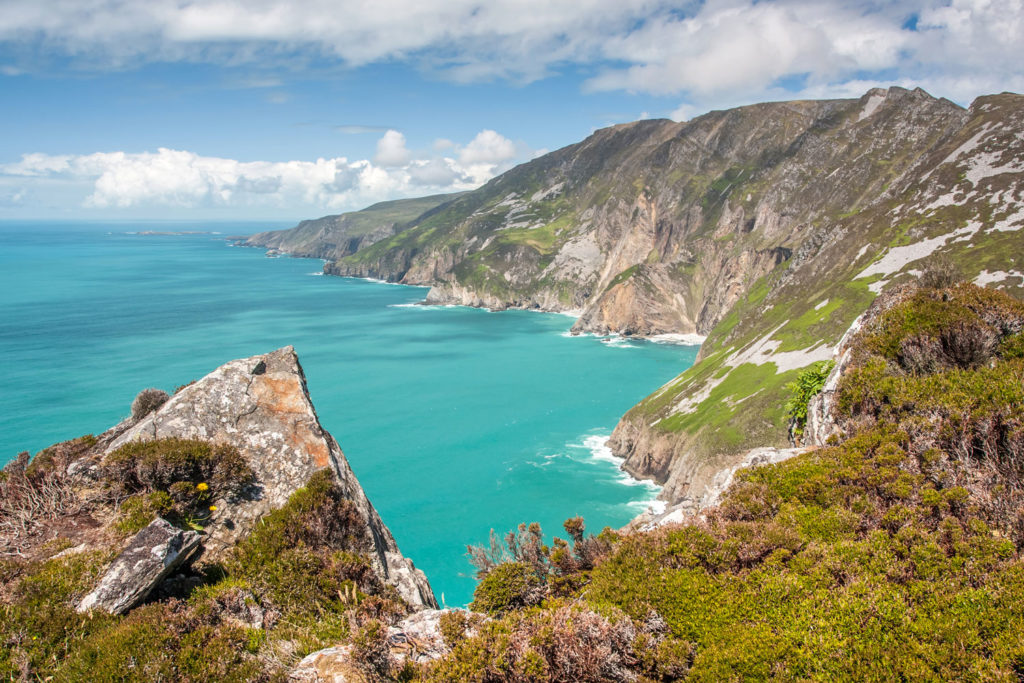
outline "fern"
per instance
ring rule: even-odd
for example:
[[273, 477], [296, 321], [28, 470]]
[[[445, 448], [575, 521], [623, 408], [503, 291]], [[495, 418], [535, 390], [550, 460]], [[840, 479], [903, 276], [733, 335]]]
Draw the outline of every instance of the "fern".
[[808, 405], [809, 401], [822, 390], [829, 374], [835, 365], [835, 361], [827, 360], [814, 363], [801, 372], [796, 380], [787, 384], [787, 388], [790, 392], [790, 397], [787, 401], [786, 408], [793, 426], [793, 435], [802, 436], [806, 424]]

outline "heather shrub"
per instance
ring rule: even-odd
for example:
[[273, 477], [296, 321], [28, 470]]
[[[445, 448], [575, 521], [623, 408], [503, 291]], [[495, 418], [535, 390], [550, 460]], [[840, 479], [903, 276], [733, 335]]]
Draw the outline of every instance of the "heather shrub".
[[939, 289], [950, 287], [963, 281], [964, 277], [958, 266], [947, 256], [940, 255], [930, 257], [922, 268], [917, 280], [921, 286], [926, 288]]
[[131, 416], [138, 421], [158, 409], [170, 398], [168, 394], [161, 390], [153, 388], [148, 388], [143, 390], [136, 396], [131, 405]]
[[397, 665], [390, 653], [387, 626], [379, 620], [371, 620], [357, 630], [352, 636], [352, 660], [368, 682], [385, 681], [390, 679], [390, 675]]
[[102, 465], [103, 478], [115, 492], [123, 494], [143, 493], [160, 490], [169, 492], [176, 485], [184, 483], [194, 488], [204, 483], [211, 498], [238, 495], [255, 480], [255, 474], [244, 458], [234, 447], [224, 444], [212, 444], [205, 441], [169, 438], [156, 440], [132, 442], [121, 447], [106, 457]]
[[548, 681], [571, 682], [636, 680], [635, 670], [641, 666], [637, 655], [660, 646], [665, 640], [663, 635], [649, 636], [638, 643], [639, 628], [618, 610], [610, 610], [608, 616], [571, 603], [557, 603], [545, 610], [513, 612], [501, 620], [484, 624], [476, 636], [462, 640], [449, 655], [427, 669], [423, 677], [432, 681]]
[[544, 581], [536, 573], [531, 565], [523, 562], [507, 562], [496, 566], [485, 575], [476, 588], [470, 609], [490, 614], [498, 614], [510, 610], [540, 604], [545, 595]]
[[55, 520], [74, 516], [89, 506], [95, 496], [78, 489], [75, 485], [75, 478], [67, 471], [70, 465], [80, 459], [89, 456], [97, 440], [91, 434], [77, 439], [60, 443], [43, 450], [30, 460], [28, 452], [23, 452], [0, 471], [0, 554], [19, 554], [41, 538]]

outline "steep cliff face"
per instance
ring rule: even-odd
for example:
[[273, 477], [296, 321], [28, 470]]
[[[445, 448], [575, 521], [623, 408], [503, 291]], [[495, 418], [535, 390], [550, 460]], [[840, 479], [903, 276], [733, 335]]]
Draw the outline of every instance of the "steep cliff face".
[[366, 496], [335, 439], [320, 424], [308, 394], [305, 377], [293, 348], [289, 346], [267, 354], [229, 362], [174, 395], [171, 399], [115, 439], [107, 449], [108, 454], [128, 442], [170, 438], [195, 439], [235, 446], [256, 473], [257, 484], [239, 500], [220, 501], [207, 526], [203, 542], [205, 562], [221, 558], [241, 539], [247, 536], [261, 517], [285, 504], [291, 494], [306, 484], [314, 473], [325, 468], [331, 471], [346, 498], [352, 502], [365, 523], [359, 531], [364, 537], [361, 545], [371, 549], [371, 564], [382, 580], [395, 586], [405, 601], [414, 606], [437, 606], [426, 578], [400, 551], [393, 537]]
[[861, 99], [772, 103], [710, 113], [690, 122], [644, 121], [602, 129], [583, 141], [524, 164], [419, 219], [409, 229], [328, 265], [325, 272], [432, 286], [430, 302], [553, 310], [582, 310], [574, 331], [629, 334], [708, 333], [759, 279], [787, 260], [825, 223], [864, 207], [928, 150], [960, 129], [967, 115], [960, 107], [922, 92], [897, 89], [870, 92]]
[[[880, 187], [846, 212], [820, 218], [787, 260], [749, 289], [709, 335], [696, 365], [631, 409], [616, 428], [610, 445], [627, 459], [625, 467], [636, 476], [652, 478], [666, 485], [662, 497], [671, 502], [701, 499], [705, 480], [694, 473], [734, 467], [751, 446], [786, 446], [785, 385], [811, 362], [833, 358], [834, 347], [878, 294], [908, 280], [931, 259], [947, 258], [969, 279], [1022, 296], [1024, 277], [1019, 263], [1024, 257], [1024, 142], [1024, 97], [1007, 94], [980, 98], [961, 116], [951, 116], [949, 126], [919, 139], [919, 150]], [[894, 156], [906, 153], [902, 142], [894, 139], [875, 149], [871, 164], [891, 170]], [[823, 406], [812, 405], [810, 440], [821, 441], [828, 437], [829, 426], [819, 419]], [[891, 89], [883, 102], [872, 104], [873, 93], [863, 107], [870, 117], [886, 115]], [[828, 186], [830, 177], [849, 174], [847, 166], [822, 167], [818, 184]], [[908, 138], [927, 129], [897, 128]], [[921, 96], [897, 92], [900, 98]]]
[[290, 229], [258, 233], [238, 242], [239, 246], [261, 247], [295, 256], [326, 259], [338, 259], [399, 233], [415, 218], [460, 195], [456, 193], [378, 203], [359, 211], [307, 220]]
[[929, 255], [946, 255], [976, 281], [1020, 292], [1024, 274], [1017, 259], [1024, 256], [1019, 233], [1024, 214], [1018, 181], [1024, 168], [1022, 98], [1012, 93], [979, 98], [968, 110], [923, 92], [895, 88], [871, 90], [859, 99], [769, 103], [709, 113], [690, 122], [644, 121], [599, 130], [587, 139], [524, 164], [418, 218], [404, 231], [327, 265], [325, 272], [432, 286], [428, 302], [581, 312], [573, 331], [624, 334], [694, 333], [707, 336], [697, 365], [644, 400], [623, 418], [610, 441], [632, 474], [665, 483], [664, 497], [673, 501], [704, 493], [690, 491], [695, 473], [732, 468], [750, 447], [786, 445], [785, 385], [810, 363], [831, 358], [834, 344], [881, 290], [910, 276]]

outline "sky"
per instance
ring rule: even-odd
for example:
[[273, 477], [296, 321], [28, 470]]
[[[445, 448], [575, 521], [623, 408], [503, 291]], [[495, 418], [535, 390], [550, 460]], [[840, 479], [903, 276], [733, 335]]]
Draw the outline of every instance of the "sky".
[[580, 140], [600, 127], [645, 118], [689, 119], [708, 111], [770, 100], [859, 97], [872, 87], [918, 87], [966, 106], [978, 95], [1007, 91], [1024, 92], [1024, 0], [719, 0], [665, 2], [652, 0], [0, 0], [0, 219], [260, 219], [290, 221], [362, 208], [377, 201], [475, 188], [514, 165]]

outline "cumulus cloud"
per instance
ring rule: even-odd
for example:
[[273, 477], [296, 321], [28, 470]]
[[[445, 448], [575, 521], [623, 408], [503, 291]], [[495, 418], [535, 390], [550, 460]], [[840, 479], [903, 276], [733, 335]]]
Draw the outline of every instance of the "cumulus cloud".
[[469, 165], [482, 163], [487, 164], [494, 164], [503, 162], [516, 157], [517, 153], [514, 143], [493, 130], [483, 130], [468, 144], [459, 151], [459, 159], [462, 164]]
[[4, 203], [20, 202], [26, 197], [24, 187], [58, 182], [82, 188], [79, 200], [82, 206], [98, 209], [163, 206], [191, 208], [268, 206], [301, 208], [354, 209], [385, 199], [475, 188], [515, 162], [516, 145], [493, 130], [484, 130], [459, 150], [459, 157], [439, 156], [412, 159], [402, 134], [391, 130], [381, 138], [374, 161], [339, 158], [284, 162], [244, 161], [199, 155], [190, 151], [161, 148], [156, 151], [139, 153], [105, 152], [83, 155], [24, 154], [19, 161], [0, 166], [0, 186], [17, 184], [17, 191], [5, 191]]
[[392, 167], [405, 165], [409, 160], [410, 154], [406, 147], [406, 140], [403, 134], [394, 130], [389, 130], [377, 141], [375, 162], [380, 165]]
[[541, 77], [564, 64], [624, 64], [593, 77], [590, 88], [696, 95], [746, 88], [766, 90], [780, 77], [805, 76], [818, 86], [895, 68], [911, 79], [936, 80], [947, 74], [953, 84], [971, 74], [993, 79], [1018, 75], [1024, 35], [1022, 0], [917, 0], [878, 2], [871, 0], [547, 0], [447, 0], [443, 3], [383, 0], [368, 4], [357, 0], [125, 0], [6, 0], [0, 18], [0, 40], [15, 43], [37, 43], [118, 65], [136, 59], [254, 60], [266, 55], [303, 52], [355, 66], [386, 60], [414, 60], [418, 65], [439, 69], [458, 81], [503, 77], [525, 80]]

